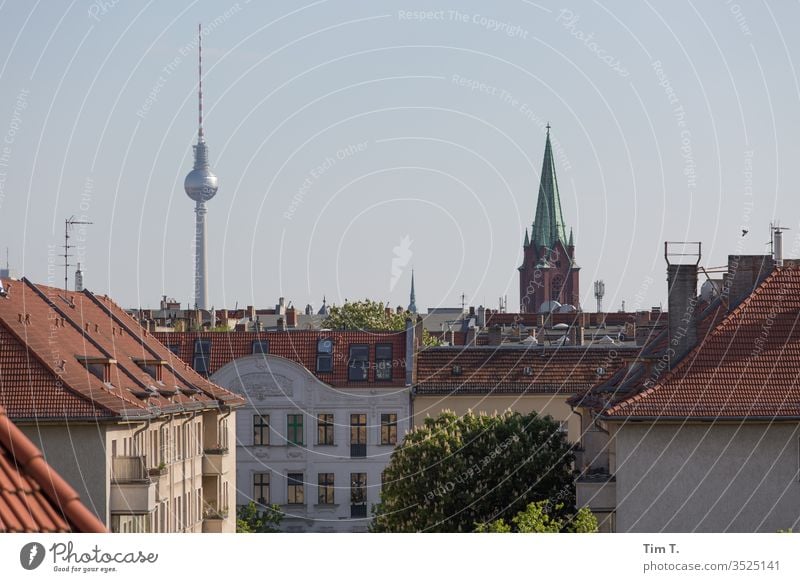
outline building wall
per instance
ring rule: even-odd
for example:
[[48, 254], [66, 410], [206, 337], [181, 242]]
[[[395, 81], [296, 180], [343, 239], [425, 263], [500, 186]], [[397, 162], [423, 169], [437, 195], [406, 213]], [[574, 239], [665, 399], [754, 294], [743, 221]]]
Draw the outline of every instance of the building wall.
[[426, 417], [435, 417], [445, 410], [450, 410], [459, 415], [466, 414], [470, 409], [475, 413], [496, 414], [510, 409], [514, 411], [526, 414], [534, 411], [543, 415], [549, 414], [557, 421], [568, 421], [568, 437], [571, 442], [578, 442], [580, 438], [580, 419], [566, 403], [567, 395], [474, 394], [476, 395], [445, 395], [441, 396], [415, 395], [413, 402], [414, 426], [422, 426]]
[[[255, 355], [237, 359], [220, 370], [211, 378], [214, 382], [244, 396], [249, 404], [237, 410], [237, 504], [242, 505], [258, 499], [254, 485], [255, 475], [269, 476], [269, 494], [266, 503], [280, 505], [285, 514], [280, 527], [286, 531], [367, 531], [370, 508], [380, 501], [381, 475], [389, 461], [393, 446], [379, 444], [381, 414], [397, 414], [397, 443], [401, 441], [408, 429], [409, 407], [408, 389], [403, 386], [382, 385], [372, 382], [361, 388], [333, 388], [314, 377], [308, 370], [296, 363], [276, 356]], [[351, 518], [350, 483], [352, 473], [366, 473], [367, 518]], [[366, 457], [351, 458], [350, 437], [350, 414], [366, 414], [367, 431]], [[334, 445], [318, 444], [317, 414], [334, 414]], [[320, 473], [334, 473], [334, 504], [320, 504], [318, 483]], [[289, 504], [288, 473], [302, 474], [304, 502]], [[302, 415], [303, 445], [288, 443], [288, 415]], [[269, 418], [269, 445], [260, 445], [255, 442], [253, 417]]]
[[106, 525], [110, 524], [108, 503], [110, 484], [110, 452], [106, 452], [106, 429], [104, 425], [72, 423], [67, 426], [63, 425], [55, 426], [41, 424], [33, 425], [18, 423], [17, 425], [36, 445], [43, 452], [45, 459], [79, 494], [84, 505], [95, 513]]
[[625, 423], [616, 431], [616, 483], [617, 499], [616, 530], [621, 532], [775, 532], [780, 529], [797, 528], [800, 523], [799, 441], [800, 427], [799, 423], [757, 424], [701, 424], [681, 425]]

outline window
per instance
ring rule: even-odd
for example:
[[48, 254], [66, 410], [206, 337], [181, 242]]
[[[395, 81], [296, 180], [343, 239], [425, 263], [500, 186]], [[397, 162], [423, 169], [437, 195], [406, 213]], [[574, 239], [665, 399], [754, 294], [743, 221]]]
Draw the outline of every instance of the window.
[[319, 373], [329, 373], [333, 371], [333, 343], [331, 339], [322, 339], [317, 341], [317, 362], [316, 371]]
[[253, 476], [253, 498], [259, 505], [268, 505], [270, 502], [270, 473], [255, 473]]
[[392, 380], [392, 374], [393, 346], [390, 344], [376, 344], [376, 363], [375, 380]]
[[270, 444], [269, 425], [269, 416], [257, 413], [253, 415], [253, 445], [260, 446], [266, 446]]
[[269, 354], [269, 344], [268, 340], [254, 340], [251, 347], [252, 351], [250, 352], [253, 354]]
[[287, 440], [289, 444], [298, 445], [304, 445], [303, 430], [303, 414], [289, 414], [287, 417]]
[[318, 432], [317, 445], [334, 445], [334, 415], [329, 413], [323, 413], [317, 416]]
[[350, 439], [351, 457], [366, 457], [367, 431], [366, 414], [351, 414], [350, 421]]
[[351, 489], [350, 493], [351, 499], [351, 518], [366, 517], [367, 491], [367, 473], [351, 473]]
[[351, 345], [349, 349], [348, 376], [348, 380], [353, 381], [366, 381], [368, 378], [369, 362], [369, 345]]
[[303, 473], [287, 473], [287, 500], [288, 504], [304, 504], [304, 488]]
[[335, 504], [334, 489], [334, 473], [318, 473], [318, 504], [322, 505], [325, 504]]
[[381, 439], [380, 441], [381, 445], [397, 445], [397, 414], [381, 414]]
[[451, 371], [452, 375], [454, 376], [458, 376], [462, 374], [462, 369], [460, 365], [453, 365]]
[[203, 340], [199, 339], [195, 341], [193, 359], [193, 367], [199, 374], [208, 375], [209, 371], [209, 363], [211, 348], [211, 340]]
[[179, 344], [170, 344], [166, 347], [175, 355], [178, 356], [180, 355], [180, 351], [181, 345]]

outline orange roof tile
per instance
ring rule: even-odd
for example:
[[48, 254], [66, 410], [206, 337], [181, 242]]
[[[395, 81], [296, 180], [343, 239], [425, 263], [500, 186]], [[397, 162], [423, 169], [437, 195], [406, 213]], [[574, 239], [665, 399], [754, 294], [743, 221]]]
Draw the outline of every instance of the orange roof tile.
[[0, 405], [0, 532], [33, 532], [42, 533], [65, 532], [105, 532], [106, 528], [92, 512], [81, 503], [78, 494], [45, 462], [41, 452], [9, 419], [4, 409]]
[[753, 292], [707, 334], [702, 341], [679, 362], [676, 367], [651, 386], [609, 408], [604, 415], [609, 418], [714, 419], [775, 419], [800, 416], [800, 270], [794, 266], [775, 269]]

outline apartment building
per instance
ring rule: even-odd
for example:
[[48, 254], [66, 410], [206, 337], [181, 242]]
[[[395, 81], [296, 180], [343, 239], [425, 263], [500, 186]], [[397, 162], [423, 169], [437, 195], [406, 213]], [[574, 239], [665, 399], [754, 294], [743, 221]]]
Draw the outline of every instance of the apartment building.
[[235, 531], [235, 409], [245, 401], [206, 379], [177, 358], [108, 297], [85, 291], [73, 293], [23, 280], [3, 280], [0, 301], [0, 402], [10, 418], [41, 450], [46, 461], [76, 490], [85, 503], [112, 532], [194, 532]]

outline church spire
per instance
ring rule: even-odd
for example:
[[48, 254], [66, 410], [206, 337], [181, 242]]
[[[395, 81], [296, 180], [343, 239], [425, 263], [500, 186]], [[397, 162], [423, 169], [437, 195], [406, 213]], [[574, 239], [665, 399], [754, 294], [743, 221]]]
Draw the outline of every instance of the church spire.
[[559, 240], [562, 244], [567, 245], [567, 239], [562, 212], [550, 137], [550, 125], [548, 124], [543, 164], [541, 174], [535, 218], [532, 230], [531, 242], [538, 248], [545, 247], [552, 249]]
[[415, 293], [414, 274], [414, 270], [412, 269], [411, 279], [410, 300], [407, 310], [415, 315], [417, 312], [417, 308], [415, 302]]
[[530, 245], [530, 241], [527, 226], [525, 230], [524, 247], [528, 247]]

